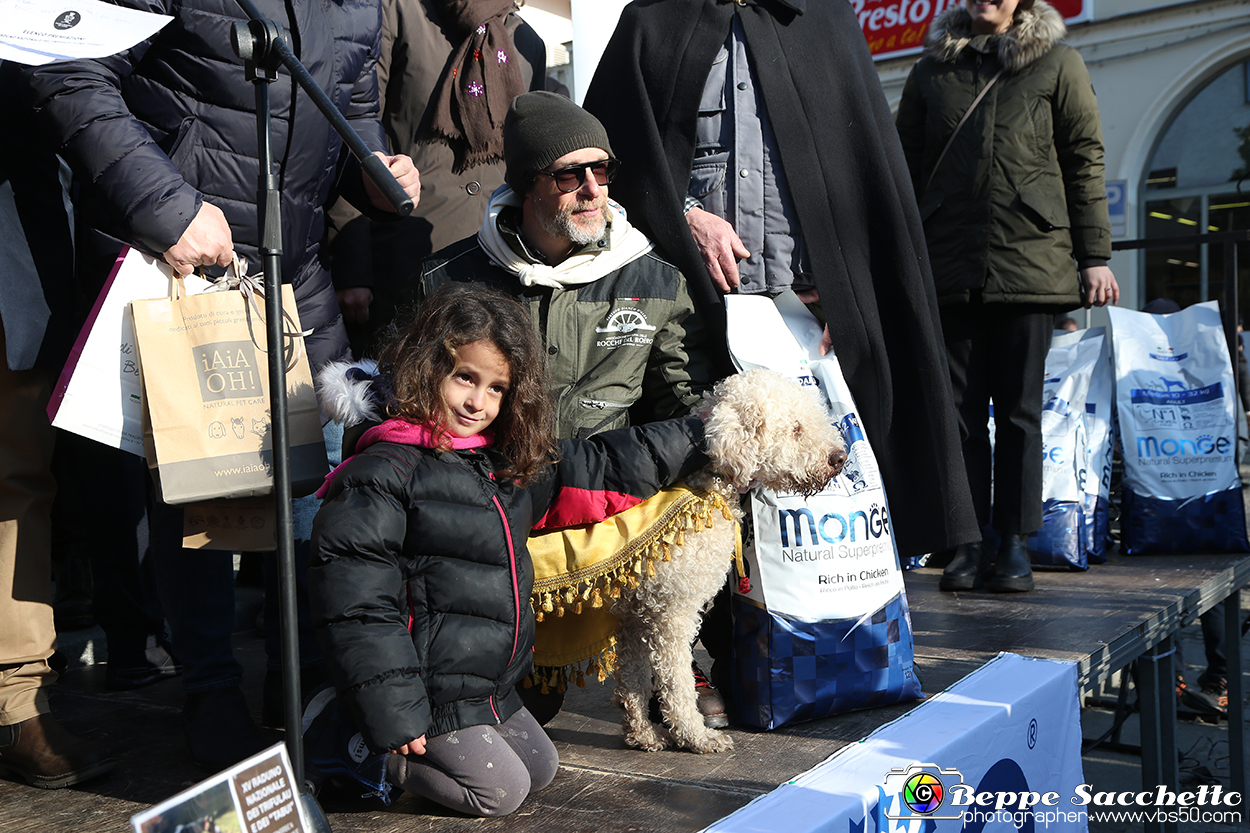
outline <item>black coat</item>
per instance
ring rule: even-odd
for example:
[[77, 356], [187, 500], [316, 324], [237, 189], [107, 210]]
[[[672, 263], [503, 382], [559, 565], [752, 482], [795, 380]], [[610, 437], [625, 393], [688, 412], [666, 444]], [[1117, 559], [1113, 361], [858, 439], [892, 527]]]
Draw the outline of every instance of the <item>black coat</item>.
[[[56, 140], [86, 186], [80, 207], [86, 223], [113, 237], [158, 255], [177, 242], [205, 199], [224, 211], [237, 249], [255, 271], [261, 269], [256, 201], [258, 164], [254, 91], [230, 45], [230, 23], [246, 18], [235, 0], [120, 0], [120, 4], [175, 17], [151, 39], [108, 58], [53, 63], [27, 70], [35, 105], [56, 131]], [[293, 285], [303, 328], [317, 330], [307, 343], [314, 368], [346, 352], [347, 344], [330, 278], [319, 253], [324, 230], [324, 209], [339, 176], [360, 195], [360, 168], [343, 160], [341, 140], [283, 67], [270, 87], [274, 160], [283, 190], [283, 280]], [[373, 0], [256, 0], [259, 10], [290, 32], [289, 40], [312, 76], [372, 148], [383, 151], [375, 68], [380, 32], [380, 10]]]
[[529, 530], [544, 519], [549, 528], [595, 522], [652, 495], [704, 463], [702, 423], [696, 416], [560, 442], [560, 461], [524, 489], [493, 477], [502, 464], [495, 452], [478, 449], [441, 452], [415, 446], [384, 442], [366, 448], [338, 472], [314, 523], [309, 585], [314, 622], [335, 687], [367, 744], [375, 751], [392, 750], [423, 735], [438, 735], [475, 725], [497, 725], [522, 706], [514, 685], [531, 671], [535, 624], [530, 599], [534, 576], [526, 545]]
[[74, 279], [73, 238], [65, 187], [68, 179], [34, 117], [15, 64], [0, 62], [0, 157], [0, 326], [6, 355], [0, 358], [13, 372], [38, 368], [59, 372], [74, 339], [75, 306], [78, 299]]
[[686, 275], [709, 320], [724, 320], [720, 301], [683, 218], [682, 207], [692, 165], [698, 104], [712, 60], [727, 37], [734, 13], [741, 17], [757, 85], [770, 117], [837, 356], [881, 466], [900, 554], [907, 557], [979, 538], [964, 470], [935, 297], [911, 181], [888, 106], [851, 4], [832, 0], [761, 0], [744, 5], [716, 0], [637, 0], [625, 9], [588, 92], [584, 106], [603, 121], [622, 167], [611, 191], [636, 223]]

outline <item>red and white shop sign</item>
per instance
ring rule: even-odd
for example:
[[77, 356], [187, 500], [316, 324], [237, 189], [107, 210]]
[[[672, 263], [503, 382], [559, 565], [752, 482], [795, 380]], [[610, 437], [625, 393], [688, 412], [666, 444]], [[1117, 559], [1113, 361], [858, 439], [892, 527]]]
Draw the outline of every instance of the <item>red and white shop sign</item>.
[[[962, 0], [849, 0], [856, 12], [863, 32], [874, 58], [877, 60], [920, 52], [930, 23], [936, 16]], [[1064, 17], [1068, 24], [1083, 22], [1090, 19], [1090, 0], [1048, 0]]]

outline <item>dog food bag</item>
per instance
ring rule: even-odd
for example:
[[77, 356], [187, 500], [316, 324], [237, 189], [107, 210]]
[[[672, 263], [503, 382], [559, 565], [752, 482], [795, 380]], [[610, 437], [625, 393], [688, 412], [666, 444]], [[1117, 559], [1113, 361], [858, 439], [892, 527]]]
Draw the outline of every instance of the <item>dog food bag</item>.
[[1029, 535], [1028, 544], [1030, 559], [1034, 565], [1085, 570], [1088, 566], [1084, 536], [1084, 509], [1088, 463], [1086, 420], [1086, 400], [1091, 374], [1102, 348], [1102, 335], [1083, 339], [1081, 332], [1054, 336], [1046, 360], [1043, 385], [1043, 406], [1041, 416], [1043, 451], [1042, 477], [1043, 528]]
[[1117, 412], [1125, 466], [1122, 511], [1122, 549], [1128, 554], [1214, 552], [1243, 552], [1249, 550], [1237, 462], [1233, 373], [1217, 303], [1212, 300], [1166, 316], [1111, 308]]
[[1109, 528], [1110, 493], [1115, 440], [1114, 403], [1115, 399], [1114, 374], [1111, 357], [1111, 338], [1104, 327], [1081, 331], [1080, 338], [1101, 338], [1101, 347], [1099, 356], [1090, 374], [1089, 385], [1085, 403], [1085, 422], [1087, 451], [1087, 467], [1085, 480], [1084, 521], [1084, 542], [1088, 563], [1105, 563], [1107, 549], [1111, 543]]
[[792, 292], [775, 298], [745, 295], [726, 296], [729, 346], [739, 370], [763, 366], [821, 390], [830, 408], [830, 417], [845, 439], [848, 457], [842, 473], [819, 494], [808, 498], [752, 489], [744, 532], [746, 576], [739, 580], [731, 602], [734, 614], [734, 696], [740, 723], [766, 729], [852, 710], [921, 698], [922, 694], [914, 669], [914, 649], [909, 612], [886, 500], [877, 463], [835, 356], [818, 354], [822, 327]]

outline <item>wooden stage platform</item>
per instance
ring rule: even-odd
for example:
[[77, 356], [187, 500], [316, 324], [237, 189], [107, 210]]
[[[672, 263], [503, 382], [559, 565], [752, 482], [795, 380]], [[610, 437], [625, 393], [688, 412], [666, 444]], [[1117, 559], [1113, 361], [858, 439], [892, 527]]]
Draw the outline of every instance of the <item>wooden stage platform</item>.
[[[1032, 594], [939, 593], [937, 569], [923, 569], [906, 573], [919, 671], [925, 692], [944, 690], [1001, 651], [1078, 662], [1082, 687], [1089, 690], [1138, 657], [1163, 655], [1163, 661], [1139, 663], [1139, 682], [1143, 703], [1144, 780], [1152, 784], [1167, 776], [1169, 717], [1174, 732], [1175, 709], [1162, 707], [1171, 692], [1169, 642], [1178, 629], [1230, 595], [1235, 611], [1229, 622], [1238, 625], [1237, 591], [1250, 581], [1250, 558], [1220, 555], [1117, 557], [1109, 564], [1093, 566], [1088, 573], [1038, 573]], [[496, 820], [466, 819], [408, 795], [389, 808], [368, 801], [326, 800], [333, 830], [406, 833], [509, 830], [517, 833], [571, 831], [696, 831], [817, 764], [838, 750], [915, 707], [914, 703], [849, 714], [766, 733], [730, 729], [737, 748], [730, 754], [701, 756], [685, 752], [644, 753], [624, 748], [608, 685], [572, 690], [563, 713], [548, 727], [561, 756], [562, 767], [551, 787], [530, 798], [514, 816]], [[116, 773], [75, 789], [45, 792], [0, 779], [0, 831], [130, 831], [129, 816], [199, 780], [182, 749], [179, 684], [172, 680], [136, 692], [112, 693], [103, 688], [103, 668], [98, 665], [69, 671], [54, 689], [54, 711], [72, 730], [112, 747], [120, 761]], [[236, 636], [237, 651], [248, 671], [249, 697], [257, 708], [264, 661], [261, 640], [250, 633]], [[1241, 732], [1230, 732], [1236, 778], [1244, 779], [1245, 752]], [[1240, 668], [1239, 638], [1230, 644], [1230, 667]], [[1230, 679], [1230, 702], [1241, 703], [1240, 678]]]

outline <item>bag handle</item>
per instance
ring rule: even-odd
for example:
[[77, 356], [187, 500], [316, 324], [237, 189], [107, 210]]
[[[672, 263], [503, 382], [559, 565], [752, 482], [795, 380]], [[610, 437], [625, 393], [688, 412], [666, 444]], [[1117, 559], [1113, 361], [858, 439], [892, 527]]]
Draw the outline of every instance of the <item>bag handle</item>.
[[924, 192], [928, 191], [939, 166], [952, 145], [954, 140], [975, 109], [984, 98], [990, 89], [1006, 70], [1004, 66], [994, 75], [976, 97], [965, 112], [948, 139], [932, 169], [925, 185]]
[[[237, 290], [241, 292], [245, 300], [245, 308], [248, 312], [248, 327], [254, 345], [263, 352], [267, 352], [267, 346], [257, 340], [252, 312], [256, 312], [256, 318], [262, 317], [256, 301], [257, 297], [264, 298], [264, 287], [254, 274], [250, 276], [246, 273], [247, 261], [234, 253], [232, 260], [223, 277], [214, 281], [214, 285], [208, 292]], [[313, 330], [300, 330], [288, 310], [284, 308], [282, 312], [283, 316], [283, 339], [294, 341], [294, 348], [286, 367], [287, 372], [294, 369], [302, 355], [303, 339], [313, 334]]]

